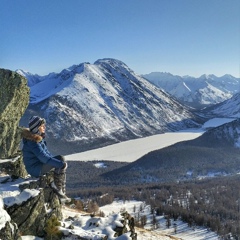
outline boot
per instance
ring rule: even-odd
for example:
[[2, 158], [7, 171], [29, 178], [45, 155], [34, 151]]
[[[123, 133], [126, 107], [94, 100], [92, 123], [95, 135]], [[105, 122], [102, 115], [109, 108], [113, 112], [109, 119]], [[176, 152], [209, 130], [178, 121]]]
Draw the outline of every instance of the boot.
[[62, 203], [67, 203], [71, 202], [71, 198], [67, 197], [63, 192], [61, 188], [60, 190], [56, 185], [55, 182], [52, 182], [51, 185], [50, 185], [54, 192], [58, 195], [61, 202]]

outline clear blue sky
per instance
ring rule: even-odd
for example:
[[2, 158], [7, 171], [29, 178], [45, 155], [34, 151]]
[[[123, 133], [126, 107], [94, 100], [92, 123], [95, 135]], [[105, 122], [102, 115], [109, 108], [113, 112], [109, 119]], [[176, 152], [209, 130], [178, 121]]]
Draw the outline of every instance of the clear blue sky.
[[114, 58], [122, 61], [138, 74], [144, 74], [152, 72], [169, 72], [175, 75], [189, 75], [197, 77], [203, 74], [214, 74], [218, 76], [229, 74], [240, 78], [240, 0], [234, 0], [0, 0], [0, 67], [13, 70], [20, 69], [41, 75], [45, 75], [51, 72], [58, 72], [75, 64], [86, 62], [94, 63], [97, 59], [106, 58]]

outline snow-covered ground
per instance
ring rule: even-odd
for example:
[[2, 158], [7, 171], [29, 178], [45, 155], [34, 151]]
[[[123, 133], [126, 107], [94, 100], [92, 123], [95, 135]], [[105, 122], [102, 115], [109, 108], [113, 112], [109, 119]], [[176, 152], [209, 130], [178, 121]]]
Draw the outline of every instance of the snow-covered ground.
[[[152, 216], [150, 206], [146, 205], [141, 201], [125, 201], [127, 202], [119, 201], [115, 201], [111, 204], [100, 207], [100, 210], [104, 212], [106, 216], [111, 214], [120, 212], [125, 210], [133, 216], [137, 217], [139, 211], [140, 216], [147, 215], [147, 223], [144, 228], [145, 230], [141, 229], [137, 229], [138, 235], [138, 240], [153, 239], [151, 240], [164, 239], [171, 239], [165, 235], [170, 235], [175, 237], [186, 240], [204, 240], [202, 239], [214, 240], [218, 239], [218, 235], [213, 232], [201, 227], [190, 228], [187, 224], [179, 220], [175, 221], [171, 220], [171, 225], [168, 229], [166, 226], [166, 221], [163, 216], [157, 216], [156, 218], [158, 222], [159, 227], [157, 229], [153, 230], [152, 220]], [[176, 226], [176, 234], [174, 228]], [[150, 231], [144, 231], [146, 230], [152, 230]]]
[[144, 155], [152, 151], [166, 147], [181, 141], [190, 140], [198, 137], [202, 135], [206, 129], [211, 127], [215, 127], [234, 120], [236, 120], [232, 118], [215, 118], [206, 122], [201, 129], [188, 129], [184, 131], [174, 132], [170, 132], [133, 140], [131, 140], [119, 143], [96, 149], [79, 153], [69, 155], [65, 156], [68, 161], [74, 160], [75, 161], [88, 161], [97, 160], [101, 161], [106, 160], [122, 162], [132, 162], [138, 159]]

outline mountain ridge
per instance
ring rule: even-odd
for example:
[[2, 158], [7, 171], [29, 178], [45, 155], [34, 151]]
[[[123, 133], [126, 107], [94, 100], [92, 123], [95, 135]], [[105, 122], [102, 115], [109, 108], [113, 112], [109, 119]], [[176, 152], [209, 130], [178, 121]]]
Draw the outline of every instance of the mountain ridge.
[[202, 110], [199, 112], [202, 114], [209, 117], [215, 116], [220, 117], [226, 117], [239, 118], [240, 116], [240, 93], [235, 93], [231, 98], [224, 101], [220, 103]]
[[151, 72], [153, 73], [142, 75], [142, 76], [147, 79], [154, 84], [175, 97], [182, 103], [194, 108], [199, 109], [213, 105], [224, 101], [230, 98], [240, 90], [240, 78], [236, 78], [228, 74], [218, 77], [212, 74], [203, 74], [198, 78], [187, 76], [180, 77], [182, 76], [172, 75], [171, 73], [155, 72]]

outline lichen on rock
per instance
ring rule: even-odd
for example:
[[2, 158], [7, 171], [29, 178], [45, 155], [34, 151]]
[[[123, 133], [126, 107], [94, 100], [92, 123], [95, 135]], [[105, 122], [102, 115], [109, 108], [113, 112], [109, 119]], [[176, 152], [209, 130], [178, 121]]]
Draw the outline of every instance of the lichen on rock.
[[9, 158], [13, 155], [18, 151], [21, 138], [21, 130], [18, 125], [20, 120], [26, 109], [29, 103], [29, 89], [26, 78], [16, 73], [9, 70], [0, 69], [0, 122], [0, 158]]

